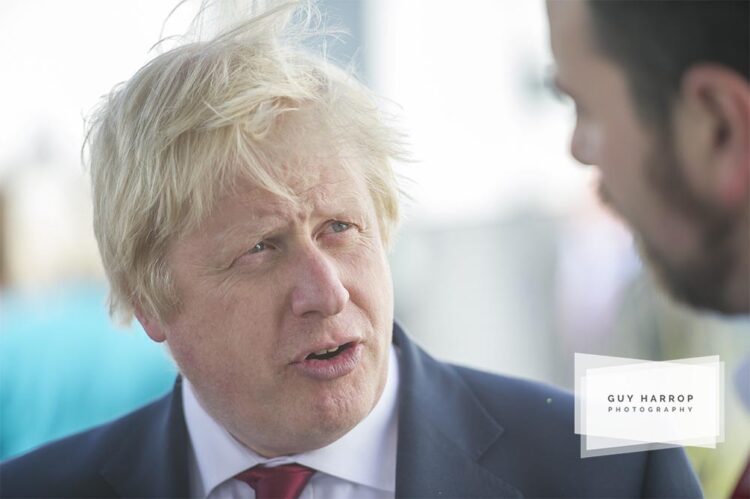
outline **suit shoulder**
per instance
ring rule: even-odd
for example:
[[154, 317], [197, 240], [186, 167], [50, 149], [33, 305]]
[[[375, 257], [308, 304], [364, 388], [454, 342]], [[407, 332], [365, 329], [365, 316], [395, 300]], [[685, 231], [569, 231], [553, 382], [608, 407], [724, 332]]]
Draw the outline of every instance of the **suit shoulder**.
[[493, 412], [497, 411], [507, 414], [510, 408], [513, 413], [524, 412], [543, 412], [572, 421], [572, 416], [574, 409], [574, 398], [571, 392], [551, 385], [539, 382], [496, 374], [461, 366], [451, 365], [456, 371], [468, 387], [481, 402]]
[[0, 496], [5, 497], [51, 497], [63, 495], [73, 497], [109, 497], [114, 493], [98, 473], [108, 456], [117, 451], [120, 445], [151, 420], [159, 410], [159, 405], [165, 402], [164, 398], [108, 423], [61, 439], [44, 445], [27, 453], [0, 463]]
[[[547, 384], [489, 373], [459, 366], [452, 366], [481, 404], [504, 429], [501, 444], [491, 451], [499, 462], [511, 456], [506, 465], [511, 467], [532, 461], [541, 476], [555, 477], [555, 487], [549, 490], [542, 489], [542, 482], [532, 480], [524, 490], [531, 495], [554, 495], [555, 490], [571, 490], [578, 496], [603, 495], [630, 495], [696, 497], [701, 497], [700, 487], [682, 449], [676, 448], [644, 452], [620, 454], [584, 459], [580, 457], [581, 440], [574, 430], [575, 411], [573, 393]], [[516, 471], [523, 474], [523, 466]]]

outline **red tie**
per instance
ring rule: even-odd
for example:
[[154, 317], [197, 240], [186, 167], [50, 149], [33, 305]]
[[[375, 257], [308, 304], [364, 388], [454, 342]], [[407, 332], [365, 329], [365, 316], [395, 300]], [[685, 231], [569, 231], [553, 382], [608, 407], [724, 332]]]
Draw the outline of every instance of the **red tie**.
[[275, 467], [255, 466], [235, 476], [235, 478], [249, 484], [255, 491], [256, 499], [297, 499], [310, 478], [316, 471], [298, 464], [287, 464]]

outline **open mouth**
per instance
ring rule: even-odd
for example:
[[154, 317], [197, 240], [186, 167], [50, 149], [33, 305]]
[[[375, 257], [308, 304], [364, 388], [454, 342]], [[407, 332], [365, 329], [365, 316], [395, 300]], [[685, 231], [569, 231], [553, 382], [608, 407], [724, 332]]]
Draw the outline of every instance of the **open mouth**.
[[352, 346], [354, 342], [349, 342], [332, 349], [319, 351], [320, 352], [314, 352], [310, 354], [306, 357], [306, 360], [328, 360], [333, 358], [337, 356]]

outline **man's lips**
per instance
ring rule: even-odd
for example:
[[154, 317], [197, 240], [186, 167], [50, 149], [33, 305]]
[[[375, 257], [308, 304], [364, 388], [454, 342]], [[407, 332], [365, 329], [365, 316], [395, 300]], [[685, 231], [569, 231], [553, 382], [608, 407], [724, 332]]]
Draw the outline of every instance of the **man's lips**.
[[348, 342], [332, 352], [318, 350], [310, 356], [311, 354], [301, 362], [293, 363], [290, 367], [303, 377], [322, 382], [325, 381], [330, 381], [344, 377], [355, 371], [362, 361], [363, 353], [363, 344], [358, 342]]
[[315, 356], [325, 355], [328, 352], [335, 353], [336, 349], [340, 352], [357, 345], [361, 341], [358, 339], [353, 337], [351, 338], [346, 338], [324, 341], [316, 344], [311, 347], [307, 347], [303, 352], [295, 356], [291, 364], [296, 364], [309, 360]]

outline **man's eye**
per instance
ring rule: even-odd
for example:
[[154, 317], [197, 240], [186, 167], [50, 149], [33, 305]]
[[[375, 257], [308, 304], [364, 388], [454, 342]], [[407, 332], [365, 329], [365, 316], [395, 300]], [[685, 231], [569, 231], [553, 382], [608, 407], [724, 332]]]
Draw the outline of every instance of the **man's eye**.
[[340, 233], [345, 231], [351, 228], [351, 224], [346, 223], [337, 221], [331, 224], [331, 229], [336, 233]]
[[267, 249], [266, 244], [265, 242], [259, 242], [246, 252], [249, 254], [254, 254], [259, 253]]

